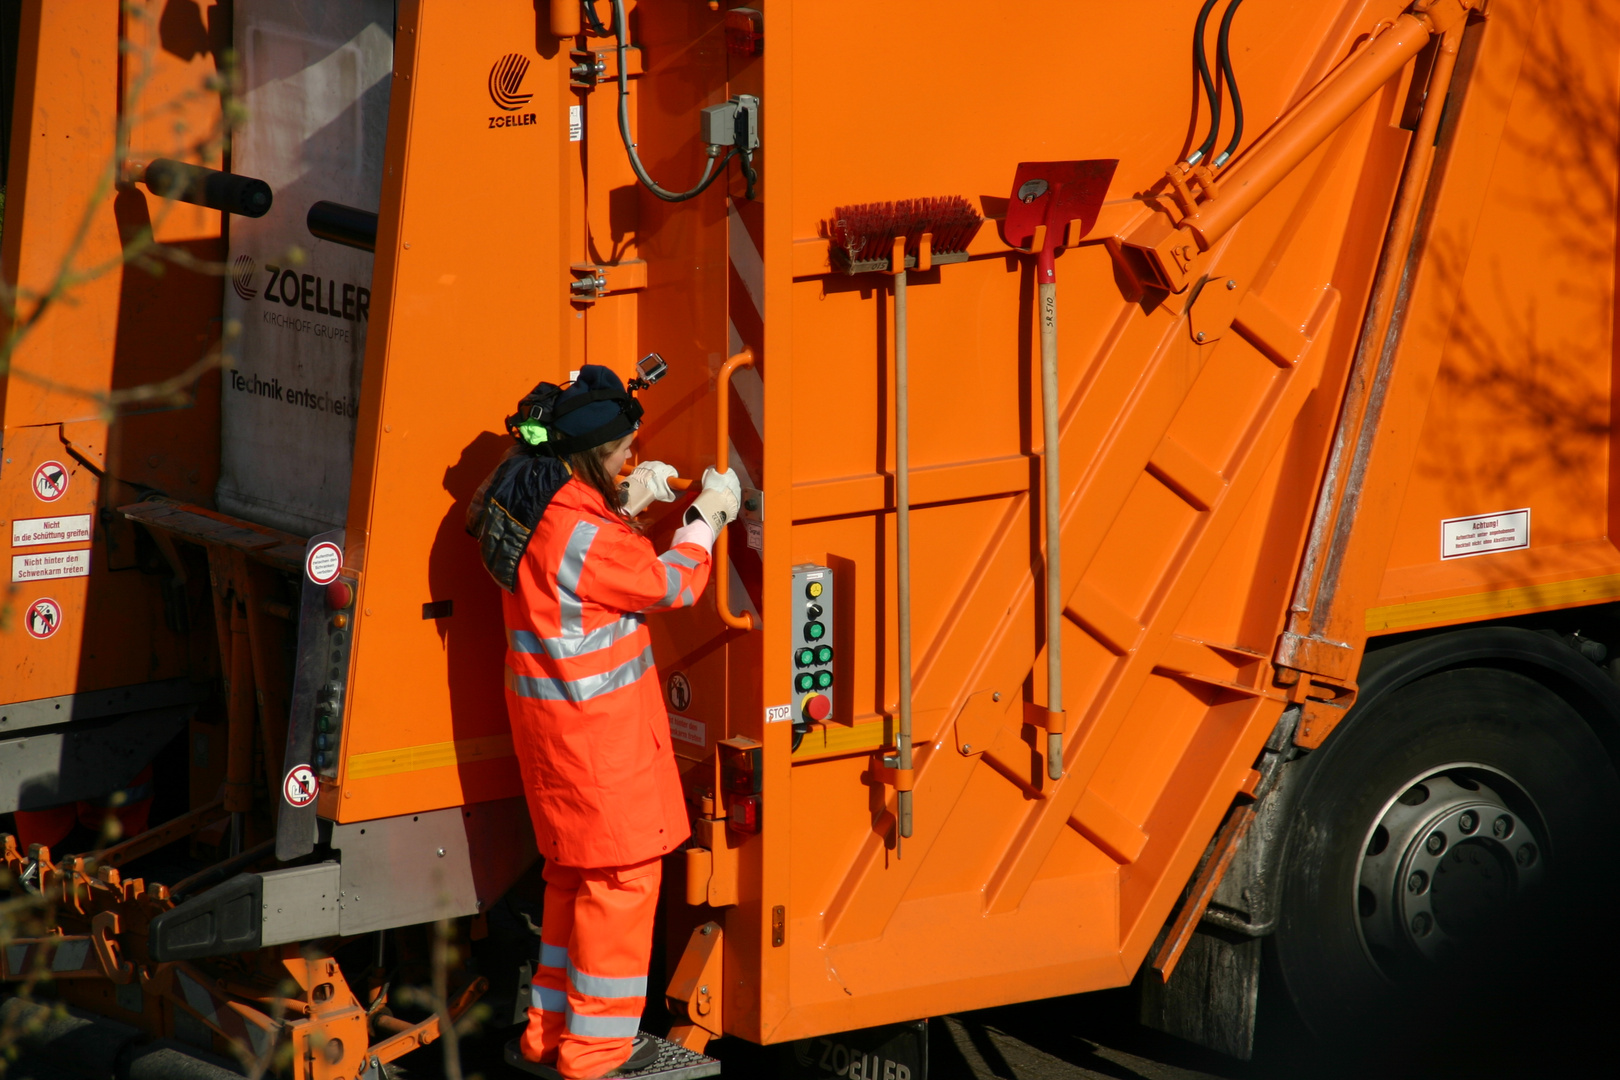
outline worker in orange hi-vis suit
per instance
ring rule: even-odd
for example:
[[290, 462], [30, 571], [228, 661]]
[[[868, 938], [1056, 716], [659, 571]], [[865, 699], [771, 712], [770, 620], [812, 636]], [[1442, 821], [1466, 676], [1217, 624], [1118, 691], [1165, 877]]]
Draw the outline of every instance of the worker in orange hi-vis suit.
[[628, 459], [641, 408], [611, 370], [588, 365], [565, 390], [542, 383], [507, 423], [517, 445], [474, 499], [484, 563], [501, 584], [508, 641], [505, 679], [513, 737], [547, 880], [540, 952], [526, 1031], [518, 1042], [522, 1062], [548, 1066], [569, 1080], [617, 1075], [653, 1064], [657, 1045], [640, 1035], [662, 858], [689, 837], [689, 823], [643, 613], [694, 605], [708, 580], [714, 537], [738, 512], [740, 489], [734, 473], [705, 472], [703, 489], [661, 557], [631, 520], [653, 500], [674, 501], [668, 481], [676, 471], [660, 462], [641, 462], [624, 485], [615, 480]]

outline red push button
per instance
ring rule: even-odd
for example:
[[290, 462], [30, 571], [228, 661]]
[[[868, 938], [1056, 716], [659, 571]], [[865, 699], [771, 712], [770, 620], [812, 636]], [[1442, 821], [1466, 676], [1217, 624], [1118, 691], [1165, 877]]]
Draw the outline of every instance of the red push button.
[[347, 609], [353, 602], [353, 590], [348, 582], [341, 580], [330, 582], [326, 589], [326, 600], [329, 608], [333, 610], [340, 610]]
[[822, 694], [812, 693], [805, 696], [801, 701], [802, 712], [805, 718], [810, 721], [817, 722], [825, 721], [830, 715], [832, 706], [830, 698]]

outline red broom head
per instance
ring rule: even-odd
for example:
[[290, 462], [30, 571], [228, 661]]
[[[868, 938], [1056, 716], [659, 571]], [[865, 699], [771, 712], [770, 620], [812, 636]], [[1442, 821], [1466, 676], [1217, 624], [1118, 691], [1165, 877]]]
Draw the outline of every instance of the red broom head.
[[965, 251], [983, 223], [983, 217], [961, 195], [839, 207], [831, 220], [822, 222], [821, 234], [832, 241], [835, 257], [845, 266], [890, 259], [895, 239], [903, 236], [906, 242], [905, 253], [916, 257], [923, 233], [932, 233], [931, 250], [935, 256]]

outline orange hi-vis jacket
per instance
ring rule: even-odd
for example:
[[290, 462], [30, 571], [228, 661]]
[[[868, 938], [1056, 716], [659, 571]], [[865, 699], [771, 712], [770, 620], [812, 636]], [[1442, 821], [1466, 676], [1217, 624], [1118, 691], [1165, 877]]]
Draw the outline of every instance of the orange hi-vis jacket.
[[694, 605], [709, 577], [710, 555], [702, 545], [683, 542], [658, 557], [649, 541], [608, 510], [599, 492], [576, 478], [556, 492], [535, 530], [519, 568], [514, 593], [502, 595], [507, 636], [506, 695], [514, 742], [541, 855], [562, 865], [583, 868], [624, 867], [669, 853], [690, 836], [689, 822], [644, 613]]

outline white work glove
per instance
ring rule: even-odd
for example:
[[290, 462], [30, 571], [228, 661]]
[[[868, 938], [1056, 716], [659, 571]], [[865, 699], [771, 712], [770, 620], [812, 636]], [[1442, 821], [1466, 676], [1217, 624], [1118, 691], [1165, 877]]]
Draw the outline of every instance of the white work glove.
[[668, 481], [678, 474], [674, 467], [658, 461], [644, 461], [636, 466], [629, 478], [620, 484], [621, 500], [629, 516], [639, 515], [652, 501], [671, 502], [677, 498]]
[[716, 535], [730, 522], [736, 519], [740, 511], [741, 499], [741, 486], [735, 469], [720, 473], [709, 467], [702, 475], [702, 491], [685, 513], [683, 520], [688, 525], [698, 520], [707, 523]]

